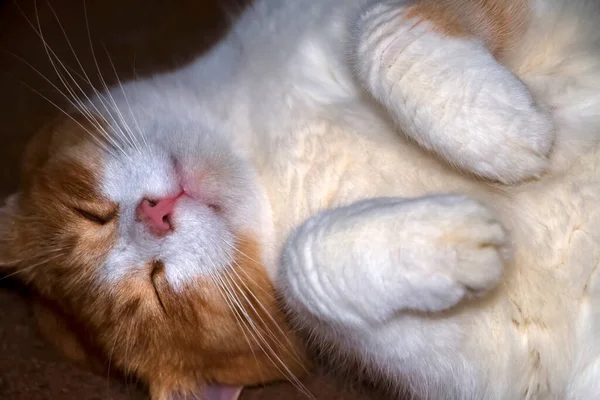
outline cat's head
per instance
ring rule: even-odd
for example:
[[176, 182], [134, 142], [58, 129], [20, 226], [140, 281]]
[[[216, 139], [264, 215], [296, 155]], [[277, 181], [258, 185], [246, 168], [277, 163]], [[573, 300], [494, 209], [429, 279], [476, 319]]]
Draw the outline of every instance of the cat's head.
[[[2, 223], [4, 236], [0, 251], [1, 267], [33, 288], [47, 306], [41, 316], [42, 328], [65, 353], [135, 377], [147, 384], [154, 399], [167, 399], [200, 391], [205, 384], [248, 385], [289, 378], [302, 372], [305, 362], [302, 349], [286, 323], [264, 265], [272, 256], [270, 210], [257, 177], [249, 166], [209, 134], [163, 132], [159, 135], [136, 136], [126, 127], [115, 133], [107, 121], [75, 115], [45, 127], [31, 142], [25, 156], [21, 189], [5, 204]], [[46, 313], [53, 309], [52, 319]]]

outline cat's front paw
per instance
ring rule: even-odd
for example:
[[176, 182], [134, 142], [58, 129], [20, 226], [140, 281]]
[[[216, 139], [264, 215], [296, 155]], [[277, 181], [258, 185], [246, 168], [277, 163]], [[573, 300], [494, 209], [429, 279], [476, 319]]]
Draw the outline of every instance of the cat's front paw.
[[465, 298], [483, 294], [495, 286], [501, 278], [505, 264], [510, 256], [508, 234], [501, 224], [489, 209], [477, 202], [463, 196], [442, 196], [433, 198], [431, 204], [423, 204], [423, 208], [415, 211], [415, 215], [407, 222], [410, 228], [401, 235], [404, 236], [412, 230], [412, 240], [401, 246], [397, 256], [405, 277], [414, 289], [412, 300], [415, 304], [406, 304], [410, 308], [428, 311], [439, 311], [450, 308]]
[[464, 298], [482, 294], [494, 287], [501, 278], [509, 252], [508, 235], [491, 211], [479, 203], [465, 196], [443, 195], [412, 199], [380, 198], [361, 201], [348, 206], [322, 212], [306, 222], [291, 236], [284, 253], [281, 279], [281, 288], [292, 308], [311, 314], [322, 320], [334, 320], [353, 325], [369, 321], [382, 322], [404, 311], [441, 311], [453, 307]]
[[540, 177], [548, 167], [548, 156], [554, 143], [555, 133], [552, 118], [540, 108], [527, 86], [506, 67], [498, 62], [483, 42], [474, 37], [452, 37], [442, 34], [429, 22], [404, 18], [410, 6], [395, 3], [378, 3], [362, 16], [353, 48], [358, 79], [364, 86], [391, 114], [401, 130], [423, 147], [435, 153], [452, 165], [485, 178], [508, 184]]
[[[480, 176], [507, 184], [516, 183], [527, 180], [540, 178], [547, 169], [549, 162], [548, 157], [554, 142], [554, 127], [551, 119], [546, 113], [539, 111], [533, 102], [510, 102], [510, 97], [502, 98], [503, 94], [486, 93], [479, 96], [473, 103], [466, 105], [462, 116], [455, 120], [457, 131], [464, 130], [464, 143], [460, 144], [458, 154], [463, 163], [463, 167]], [[516, 92], [520, 92], [519, 87], [512, 89]], [[529, 93], [518, 93], [525, 97]], [[523, 86], [522, 91], [526, 90]]]

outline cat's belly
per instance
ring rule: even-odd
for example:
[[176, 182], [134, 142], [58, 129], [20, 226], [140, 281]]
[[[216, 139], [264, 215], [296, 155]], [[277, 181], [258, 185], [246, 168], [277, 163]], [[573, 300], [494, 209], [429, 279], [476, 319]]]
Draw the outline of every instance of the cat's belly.
[[[363, 120], [353, 119], [352, 123], [330, 123], [331, 119], [307, 124], [272, 149], [268, 171], [264, 175], [272, 202], [279, 245], [285, 240], [290, 230], [321, 209], [347, 204], [365, 198], [383, 196], [414, 197], [432, 193], [461, 192], [477, 197], [496, 210], [512, 235], [516, 262], [507, 268], [504, 283], [488, 298], [450, 316], [445, 327], [451, 330], [457, 324], [470, 324], [470, 336], [456, 335], [456, 345], [465, 348], [464, 353], [489, 362], [493, 358], [500, 368], [527, 368], [528, 382], [521, 383], [526, 387], [538, 383], [541, 391], [565, 386], [563, 382], [554, 382], [560, 375], [558, 368], [572, 362], [575, 370], [580, 371], [600, 352], [600, 340], [598, 349], [588, 349], [596, 343], [591, 336], [600, 329], [598, 318], [592, 318], [594, 306], [600, 302], [600, 289], [596, 269], [600, 256], [600, 152], [590, 153], [565, 175], [545, 178], [535, 184], [499, 190], [458, 173], [402, 140], [385, 122], [367, 114]], [[389, 342], [382, 344], [382, 357], [395, 357], [389, 350]], [[357, 343], [389, 336], [389, 332], [384, 335], [357, 339]], [[397, 334], [407, 336], [419, 332], [403, 332], [400, 328]], [[494, 353], [499, 347], [506, 351], [501, 355]], [[580, 348], [578, 343], [586, 343], [586, 348]]]

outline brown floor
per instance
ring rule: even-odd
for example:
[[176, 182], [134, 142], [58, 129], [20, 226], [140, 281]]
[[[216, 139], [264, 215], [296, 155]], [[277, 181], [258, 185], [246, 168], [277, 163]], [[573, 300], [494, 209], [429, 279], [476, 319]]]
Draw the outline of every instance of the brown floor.
[[[87, 0], [87, 13], [99, 65], [108, 82], [114, 82], [114, 74], [106, 55], [110, 54], [121, 79], [180, 64], [211, 44], [226, 28], [215, 5], [226, 3], [218, 0]], [[0, 4], [0, 198], [11, 192], [18, 183], [18, 167], [20, 155], [27, 138], [45, 121], [57, 112], [49, 101], [64, 106], [65, 100], [40, 74], [59, 85], [40, 38], [32, 27], [37, 24], [33, 6], [34, 0], [9, 1]], [[143, 399], [146, 394], [134, 385], [94, 375], [69, 363], [41, 340], [36, 331], [24, 296], [11, 281], [0, 277], [0, 399], [79, 399]], [[39, 18], [45, 40], [62, 61], [76, 70], [80, 70], [67, 41], [67, 37], [90, 77], [98, 84], [86, 29], [84, 0], [38, 0]], [[320, 400], [339, 400], [380, 399], [386, 396], [370, 392], [359, 384], [323, 376], [305, 380], [307, 386]], [[245, 391], [243, 400], [276, 399], [305, 399], [287, 383]], [[243, 0], [227, 0], [241, 10]], [[62, 32], [53, 11], [64, 28], [66, 36]]]

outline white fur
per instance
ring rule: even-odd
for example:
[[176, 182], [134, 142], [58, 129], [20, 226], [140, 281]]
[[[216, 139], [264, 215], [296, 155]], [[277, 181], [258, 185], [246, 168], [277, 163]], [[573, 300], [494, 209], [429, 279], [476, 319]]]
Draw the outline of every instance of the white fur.
[[[409, 33], [403, 19], [379, 19], [404, 3], [360, 0], [258, 0], [239, 18], [230, 34], [207, 55], [177, 71], [126, 85], [111, 92], [121, 110], [127, 126], [138, 126], [151, 146], [141, 148], [142, 155], [107, 160], [102, 190], [127, 210], [120, 220], [123, 246], [113, 252], [105, 270], [109, 281], [154, 256], [143, 249], [162, 249], [173, 285], [223, 269], [228, 249], [212, 241], [229, 237], [240, 229], [253, 231], [265, 242], [265, 266], [279, 282], [300, 320], [322, 338], [346, 352], [353, 352], [392, 382], [407, 382], [416, 393], [429, 399], [585, 399], [600, 398], [600, 284], [596, 267], [600, 261], [600, 63], [597, 2], [581, 0], [536, 0], [529, 31], [507, 60], [507, 69], [497, 65], [477, 41], [445, 39], [422, 25]], [[172, 192], [174, 184], [166, 154], [175, 155], [189, 175], [206, 162], [217, 200], [230, 205], [221, 216], [210, 215], [201, 202], [181, 205], [174, 217], [189, 225], [170, 243], [138, 241], [130, 212], [144, 194]], [[550, 173], [537, 182], [501, 188], [466, 177], [403, 138], [400, 130], [464, 169], [509, 182], [539, 174], [549, 161]], [[514, 253], [502, 272], [507, 237], [496, 221], [506, 226]], [[291, 232], [281, 267], [274, 262]], [[540, 109], [548, 109], [555, 124], [554, 132]], [[545, 159], [555, 132], [557, 136], [550, 159]], [[488, 294], [473, 300], [467, 294]]]

